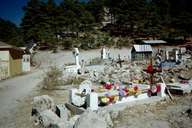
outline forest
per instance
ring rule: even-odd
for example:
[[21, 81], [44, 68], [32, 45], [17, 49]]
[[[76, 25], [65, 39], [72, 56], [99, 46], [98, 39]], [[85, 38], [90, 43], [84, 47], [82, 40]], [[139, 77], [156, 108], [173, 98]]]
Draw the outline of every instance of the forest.
[[[63, 0], [60, 4], [56, 4], [54, 0], [29, 0], [26, 6], [23, 7], [24, 15], [22, 19], [22, 23], [18, 26], [11, 22], [0, 18], [0, 40], [16, 46], [22, 46], [29, 41], [34, 40], [41, 44], [46, 44], [52, 47], [60, 46], [65, 49], [68, 49], [74, 47], [80, 47], [84, 49], [91, 48], [96, 48], [103, 45], [107, 45], [111, 46], [116, 45], [128, 46], [132, 39], [151, 36], [160, 39], [182, 37], [189, 37], [192, 33], [192, 0], [91, 0], [84, 2], [77, 0]], [[114, 40], [118, 37], [118, 41]]]

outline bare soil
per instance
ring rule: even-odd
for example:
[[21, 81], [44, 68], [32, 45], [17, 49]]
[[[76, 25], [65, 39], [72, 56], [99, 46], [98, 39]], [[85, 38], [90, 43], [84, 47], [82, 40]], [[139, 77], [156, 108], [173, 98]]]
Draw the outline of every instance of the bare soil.
[[[41, 65], [39, 69], [33, 73], [18, 77], [10, 79], [0, 82], [0, 128], [34, 128], [33, 124], [31, 121], [31, 103], [34, 96], [43, 95], [43, 94], [50, 95], [54, 99], [55, 103], [62, 103], [67, 102], [68, 98], [68, 90], [40, 90], [37, 86], [42, 79], [43, 73], [51, 63], [57, 66], [61, 67], [65, 64], [74, 62], [72, 53], [69, 51], [60, 52], [55, 54], [46, 51], [40, 53], [37, 58], [37, 60], [41, 61]], [[164, 128], [168, 127], [173, 128], [192, 128], [191, 118], [184, 112], [191, 106], [192, 100], [191, 102], [192, 96], [177, 97], [174, 103], [166, 102], [162, 102], [155, 105], [141, 105], [130, 108], [125, 109], [120, 115], [118, 119], [114, 121], [115, 123], [115, 128], [150, 128]], [[80, 59], [88, 60], [96, 57], [100, 57], [100, 50], [91, 50], [89, 51], [80, 51]], [[130, 49], [123, 48], [125, 49], [111, 49], [111, 57], [117, 58], [119, 53], [123, 57], [127, 58], [130, 57]]]
[[116, 120], [114, 120], [115, 124], [115, 128], [192, 128], [192, 112], [186, 112], [192, 109], [192, 97], [190, 94], [189, 96], [185, 96], [175, 97], [175, 101], [174, 102], [170, 101], [162, 101], [157, 103], [151, 104], [147, 104], [139, 105], [129, 108], [128, 108], [121, 112]]

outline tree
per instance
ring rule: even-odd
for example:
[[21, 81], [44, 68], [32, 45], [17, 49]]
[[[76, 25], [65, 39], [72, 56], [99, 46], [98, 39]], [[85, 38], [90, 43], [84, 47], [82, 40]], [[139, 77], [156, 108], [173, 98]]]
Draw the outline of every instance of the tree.
[[25, 40], [29, 40], [32, 37], [41, 42], [44, 43], [44, 42], [51, 43], [51, 44], [56, 42], [56, 38], [55, 34], [57, 30], [56, 23], [56, 5], [53, 0], [49, 0], [46, 2], [41, 1], [37, 0], [30, 0], [27, 5], [27, 6], [24, 7], [24, 10], [25, 14], [21, 25], [25, 39]]
[[192, 21], [192, 8], [191, 10], [192, 2], [189, 0], [178, 0], [172, 1], [174, 0], [170, 0], [170, 7], [171, 5], [170, 10], [171, 20], [170, 27], [175, 29], [175, 33], [177, 33], [181, 35], [191, 35], [192, 33], [192, 29], [191, 25]]
[[22, 41], [23, 37], [22, 39], [20, 28], [19, 28], [13, 23], [9, 21], [4, 20], [0, 18], [0, 40], [12, 45], [18, 46], [22, 46], [23, 44], [23, 39]]
[[101, 23], [103, 21], [104, 11], [105, 4], [105, 0], [91, 0], [87, 3], [86, 7], [89, 12], [94, 16], [96, 23]]
[[24, 12], [24, 16], [22, 20], [21, 26], [24, 37], [25, 42], [26, 41], [32, 37], [36, 39], [37, 40], [39, 40], [38, 30], [41, 29], [37, 27], [39, 27], [39, 22], [41, 18], [39, 17], [43, 16], [42, 12], [41, 11], [41, 6], [42, 6], [40, 1], [38, 0], [30, 0], [25, 7], [23, 7]]
[[160, 16], [159, 11], [159, 6], [155, 3], [151, 1], [152, 2], [146, 3], [145, 8], [146, 11], [145, 12], [144, 24], [143, 28], [143, 32], [148, 35], [153, 35], [153, 36], [157, 35], [160, 31], [162, 26], [161, 27], [162, 22], [160, 21], [163, 21]]

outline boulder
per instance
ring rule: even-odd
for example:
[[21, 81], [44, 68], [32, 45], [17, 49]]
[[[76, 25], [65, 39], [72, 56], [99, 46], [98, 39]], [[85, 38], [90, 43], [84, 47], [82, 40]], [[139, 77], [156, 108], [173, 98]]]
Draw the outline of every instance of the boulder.
[[70, 124], [74, 126], [76, 121], [79, 119], [80, 115], [76, 115], [72, 117], [71, 117], [69, 121], [70, 123]]
[[84, 112], [76, 122], [74, 126], [74, 128], [107, 128], [107, 124], [103, 118], [102, 118], [94, 112], [90, 110], [86, 110], [88, 111]]
[[71, 116], [71, 112], [68, 110], [64, 104], [58, 104], [60, 105], [56, 105], [56, 112], [57, 116], [59, 116], [62, 120], [66, 121], [69, 120], [70, 116]]
[[112, 119], [116, 119], [119, 115], [119, 111], [111, 111], [110, 114]]
[[38, 111], [36, 112], [40, 112], [46, 110], [50, 110], [55, 111], [55, 105], [53, 99], [47, 95], [43, 95], [41, 96], [37, 96], [33, 98], [32, 107], [32, 109]]
[[107, 126], [107, 128], [112, 128], [113, 126], [113, 124], [110, 113], [104, 110], [102, 111], [98, 111], [98, 113], [97, 113], [100, 117], [102, 119], [106, 122]]
[[56, 125], [60, 123], [61, 121], [61, 120], [55, 113], [50, 110], [46, 110], [41, 112], [40, 113], [40, 114], [38, 118], [39, 120], [39, 124], [44, 127], [48, 127], [52, 125]]

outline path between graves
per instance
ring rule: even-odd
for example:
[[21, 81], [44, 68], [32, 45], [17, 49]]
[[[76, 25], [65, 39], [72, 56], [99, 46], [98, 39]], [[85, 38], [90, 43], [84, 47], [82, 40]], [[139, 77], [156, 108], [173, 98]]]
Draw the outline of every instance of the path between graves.
[[[41, 69], [37, 69], [37, 70], [29, 74], [17, 77], [7, 80], [0, 82], [0, 128], [26, 128], [26, 127], [30, 128], [29, 124], [28, 123], [23, 121], [18, 125], [15, 120], [18, 120], [18, 118], [22, 118], [26, 120], [30, 120], [30, 112], [29, 114], [31, 104], [30, 106], [31, 99], [30, 95], [35, 88], [42, 79], [42, 75], [47, 67], [50, 65], [50, 62], [59, 66], [61, 66], [65, 63], [69, 63], [74, 62], [73, 57], [71, 51], [66, 51], [68, 52], [61, 52], [56, 54], [52, 54], [47, 52], [43, 52], [39, 55], [38, 55], [40, 60], [42, 61]], [[81, 55], [84, 60], [90, 59], [96, 57], [100, 57], [100, 53], [99, 50], [91, 50], [91, 53], [90, 51], [86, 51], [80, 52]], [[121, 50], [117, 50], [111, 51], [113, 56], [118, 56], [118, 53], [122, 55], [128, 57], [127, 53], [128, 49], [123, 49]], [[20, 110], [21, 109], [26, 109], [26, 105], [28, 108], [29, 106], [28, 111], [22, 110], [23, 114], [19, 113], [19, 116], [14, 115], [18, 112], [18, 105]], [[23, 101], [23, 99], [27, 97], [28, 96], [30, 97], [28, 101], [28, 102]], [[122, 126], [117, 123], [117, 127], [124, 127]], [[124, 122], [125, 121], [126, 123], [126, 120], [122, 121]], [[22, 125], [23, 127], [19, 126]], [[62, 95], [64, 95], [63, 92]], [[126, 116], [128, 115], [123, 115]], [[124, 124], [127, 125], [129, 124]]]
[[0, 121], [0, 128], [3, 126], [5, 128], [10, 128], [14, 127], [15, 123], [14, 121], [17, 105], [22, 101], [25, 96], [29, 95], [31, 91], [41, 80], [41, 74], [44, 73], [40, 70], [37, 71], [23, 76], [16, 77], [8, 80], [7, 80], [0, 82]]
[[[20, 76], [3, 81], [0, 82], [0, 128], [13, 128], [17, 127], [16, 124], [16, 117], [15, 115], [18, 110], [17, 111], [17, 106], [24, 102], [23, 99], [28, 96], [29, 96], [31, 92], [38, 84], [42, 79], [42, 76], [47, 67], [51, 65], [55, 65], [61, 67], [62, 67], [64, 63], [70, 63], [74, 62], [73, 56], [71, 51], [66, 51], [53, 54], [51, 52], [45, 51], [46, 52], [42, 52], [38, 53], [37, 58], [38, 61], [41, 61], [41, 64], [40, 69], [38, 69], [29, 74]], [[79, 59], [84, 59], [85, 61], [92, 58], [99, 57], [100, 57], [100, 51], [98, 48], [97, 50], [85, 51], [80, 52], [81, 58]], [[116, 49], [118, 50], [111, 50], [112, 55], [115, 57], [117, 56], [116, 53], [123, 55], [121, 56], [125, 56], [129, 50], [130, 49], [120, 49], [122, 50]]]

